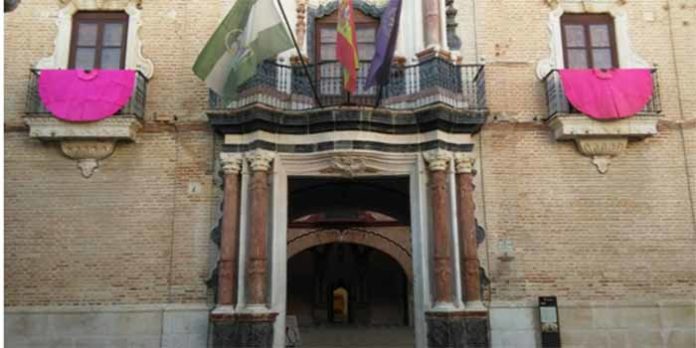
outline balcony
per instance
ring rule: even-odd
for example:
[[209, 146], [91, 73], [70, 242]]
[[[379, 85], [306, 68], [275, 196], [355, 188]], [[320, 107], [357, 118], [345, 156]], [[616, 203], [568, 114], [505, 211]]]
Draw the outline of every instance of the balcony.
[[30, 129], [30, 136], [44, 140], [61, 140], [89, 139], [124, 140], [133, 141], [144, 117], [147, 93], [148, 79], [141, 71], [136, 72], [136, 87], [128, 103], [113, 116], [96, 122], [72, 123], [62, 121], [52, 116], [43, 103], [38, 92], [38, 78], [41, 70], [32, 69], [29, 79], [24, 120]]
[[[129, 117], [134, 117], [140, 120], [144, 117], [146, 101], [148, 80], [141, 71], [136, 71], [136, 88], [128, 104], [114, 115]], [[49, 116], [50, 112], [46, 108], [41, 99], [38, 92], [38, 81], [40, 70], [36, 69], [31, 69], [31, 73], [28, 88], [26, 104], [26, 116]]]
[[[309, 64], [307, 70], [301, 65], [285, 65], [267, 61], [260, 65], [255, 76], [240, 87], [240, 94], [231, 100], [225, 101], [214, 92], [210, 91], [209, 106], [212, 112], [227, 110], [240, 109], [250, 105], [264, 105], [273, 109], [287, 111], [315, 110], [330, 107], [350, 106], [402, 110], [418, 109], [435, 104], [443, 104], [453, 108], [478, 112], [484, 112], [486, 107], [484, 65], [475, 65], [457, 64], [439, 57], [435, 57], [413, 65], [392, 65], [390, 82], [382, 87], [365, 88], [370, 61], [361, 61], [359, 67], [356, 94], [347, 94], [343, 90], [341, 65], [335, 61], [325, 61], [315, 64]], [[310, 78], [317, 91], [319, 102], [315, 99], [310, 82]]]
[[570, 104], [565, 95], [558, 70], [551, 71], [544, 79], [548, 107], [547, 118], [547, 124], [551, 129], [555, 140], [575, 140], [579, 153], [591, 158], [599, 173], [604, 174], [608, 171], [612, 159], [624, 152], [627, 147], [629, 140], [640, 140], [657, 134], [657, 122], [661, 111], [660, 100], [660, 92], [657, 71], [653, 69], [651, 74], [653, 82], [653, 95], [644, 108], [633, 117], [611, 120], [596, 120], [585, 115]]
[[[558, 70], [553, 70], [544, 78], [544, 82], [546, 89], [546, 95], [548, 110], [546, 119], [550, 119], [558, 115], [583, 114], [571, 105], [564, 94], [563, 88]], [[646, 106], [638, 115], [656, 115], [661, 112], [658, 77], [656, 68], [652, 70], [653, 86], [653, 96]]]

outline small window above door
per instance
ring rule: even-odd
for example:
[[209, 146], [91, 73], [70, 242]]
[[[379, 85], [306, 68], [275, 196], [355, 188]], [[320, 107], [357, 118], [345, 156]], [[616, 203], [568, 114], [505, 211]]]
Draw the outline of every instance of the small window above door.
[[605, 69], [618, 67], [618, 63], [614, 29], [613, 18], [607, 14], [565, 14], [561, 19], [564, 59], [565, 67], [573, 69], [592, 68]]
[[125, 65], [126, 46], [128, 23], [128, 15], [124, 12], [78, 12], [73, 17], [73, 22], [69, 63], [69, 68], [76, 69], [123, 69]]

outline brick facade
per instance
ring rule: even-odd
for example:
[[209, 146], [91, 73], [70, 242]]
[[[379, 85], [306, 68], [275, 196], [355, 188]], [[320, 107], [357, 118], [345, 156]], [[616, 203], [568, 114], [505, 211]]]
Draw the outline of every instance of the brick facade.
[[[533, 307], [537, 296], [556, 295], [561, 303], [591, 307], [601, 303], [610, 306], [657, 306], [665, 301], [686, 301], [680, 334], [669, 345], [694, 343], [694, 302], [696, 285], [696, 39], [696, 5], [689, 0], [625, 1], [633, 50], [658, 68], [662, 108], [658, 136], [630, 142], [627, 149], [612, 161], [610, 172], [599, 174], [589, 158], [579, 154], [573, 142], [556, 142], [544, 122], [546, 107], [544, 86], [535, 76], [536, 61], [548, 56], [547, 18], [550, 9], [545, 1], [487, 1], [455, 0], [465, 62], [485, 57], [489, 119], [481, 131], [473, 137], [478, 157], [475, 195], [477, 219], [487, 232], [486, 241], [478, 247], [481, 263], [491, 281], [488, 301]], [[210, 242], [210, 232], [218, 223], [222, 193], [215, 161], [222, 139], [209, 128], [205, 114], [207, 91], [190, 67], [231, 1], [144, 0], [142, 6], [144, 54], [154, 62], [155, 72], [149, 85], [147, 112], [136, 143], [120, 143], [89, 180], [80, 176], [74, 161], [65, 158], [55, 144], [31, 139], [23, 122], [29, 68], [41, 58], [51, 54], [55, 37], [54, 13], [63, 5], [57, 0], [23, 1], [15, 11], [5, 14], [5, 309], [39, 306], [210, 304], [213, 294], [205, 284], [218, 249]], [[573, 332], [563, 336], [567, 343], [589, 344], [578, 332], [587, 329], [582, 323], [575, 325], [578, 311], [569, 307], [560, 324]], [[498, 240], [513, 240], [516, 256], [511, 262], [499, 260]]]

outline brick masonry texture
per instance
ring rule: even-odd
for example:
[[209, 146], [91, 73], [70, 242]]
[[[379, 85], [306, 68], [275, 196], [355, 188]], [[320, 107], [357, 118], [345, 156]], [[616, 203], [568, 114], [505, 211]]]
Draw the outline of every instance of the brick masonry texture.
[[[546, 113], [543, 85], [534, 76], [536, 61], [548, 55], [547, 7], [544, 1], [476, 1], [476, 42], [473, 33], [472, 0], [456, 0], [465, 60], [476, 61], [474, 50], [486, 58], [487, 95], [492, 117], [475, 138], [480, 155], [476, 194], [477, 215], [489, 238], [479, 251], [492, 280], [491, 299], [503, 301], [525, 300], [549, 293], [573, 301], [693, 299], [696, 285], [695, 225], [696, 145], [696, 7], [692, 1], [626, 1], [634, 50], [659, 69], [663, 114], [657, 136], [629, 144], [625, 152], [613, 160], [608, 174], [600, 175], [587, 157], [580, 155], [572, 142], [555, 142], [542, 121]], [[206, 88], [190, 71], [194, 60], [230, 1], [143, 0], [141, 36], [144, 42], [144, 55], [154, 61], [155, 74], [149, 86], [145, 127], [135, 144], [120, 144], [89, 180], [80, 176], [73, 161], [63, 157], [56, 145], [30, 139], [22, 121], [30, 65], [52, 52], [55, 35], [54, 15], [60, 7], [60, 1], [39, 0], [22, 2], [17, 10], [5, 15], [5, 306], [174, 303], [203, 303], [210, 297], [204, 284], [215, 251], [208, 237], [218, 215], [220, 192], [214, 179], [214, 156], [220, 141], [205, 125]], [[515, 241], [516, 260], [506, 263], [498, 261], [496, 245], [501, 238]], [[176, 120], [176, 126], [159, 123], [155, 119]], [[200, 184], [201, 192], [189, 193], [190, 185]], [[655, 21], [645, 21], [646, 14], [654, 14]]]

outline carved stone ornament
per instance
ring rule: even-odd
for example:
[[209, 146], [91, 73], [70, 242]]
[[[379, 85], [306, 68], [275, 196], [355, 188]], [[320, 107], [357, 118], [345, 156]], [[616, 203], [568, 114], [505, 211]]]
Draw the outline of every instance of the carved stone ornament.
[[79, 11], [124, 11], [129, 15], [125, 65], [126, 69], [135, 69], [141, 72], [148, 78], [152, 77], [154, 70], [154, 66], [151, 60], [144, 57], [142, 50], [142, 43], [139, 32], [142, 25], [141, 10], [142, 0], [61, 0], [60, 2], [66, 5], [55, 13], [55, 22], [58, 28], [56, 37], [54, 41], [54, 50], [52, 55], [41, 59], [34, 67], [41, 69], [65, 69], [68, 65], [72, 26], [72, 16]]
[[275, 157], [275, 153], [270, 151], [259, 149], [246, 152], [245, 157], [249, 163], [252, 171], [269, 171], [271, 167], [271, 163]]
[[579, 150], [582, 154], [593, 158], [593, 162], [601, 174], [606, 173], [612, 158], [623, 152], [629, 139], [639, 140], [657, 134], [657, 128], [658, 116], [641, 115], [619, 120], [609, 121], [597, 121], [580, 114], [556, 116], [549, 121], [548, 125], [552, 130], [555, 140], [574, 140]]
[[448, 151], [440, 149], [437, 149], [429, 151], [423, 153], [424, 160], [428, 163], [428, 169], [431, 171], [443, 171], [448, 169], [450, 162], [452, 158], [452, 153]]
[[628, 141], [627, 138], [580, 138], [576, 140], [577, 149], [584, 155], [592, 157], [592, 162], [601, 174], [605, 174], [608, 170], [612, 158], [620, 154], [625, 150]]
[[68, 140], [61, 142], [61, 149], [64, 155], [72, 159], [77, 160], [77, 166], [80, 170], [84, 178], [89, 178], [93, 174], [95, 169], [99, 167], [99, 161], [108, 157], [114, 152], [115, 146], [115, 140]]
[[553, 10], [549, 13], [547, 28], [549, 32], [549, 56], [537, 62], [536, 75], [541, 81], [552, 69], [562, 69], [564, 65], [561, 26], [561, 18], [564, 13], [609, 13], [614, 19], [614, 26], [616, 38], [616, 45], [619, 67], [624, 68], [647, 68], [652, 67], [634, 51], [631, 44], [629, 33], [628, 14], [622, 6], [626, 1], [606, 0], [594, 0], [590, 1], [578, 0], [545, 0]]
[[471, 174], [475, 172], [474, 167], [475, 161], [476, 159], [472, 153], [455, 153], [454, 157], [455, 163], [455, 169], [456, 173], [464, 173]]
[[220, 153], [220, 157], [221, 167], [225, 175], [238, 174], [241, 170], [242, 162], [242, 158], [240, 154], [232, 153]]
[[326, 173], [337, 173], [345, 176], [350, 177], [363, 173], [375, 173], [379, 170], [367, 166], [364, 158], [357, 156], [345, 154], [340, 154], [332, 157], [329, 167], [322, 170], [319, 172]]

